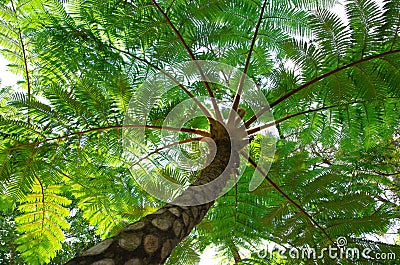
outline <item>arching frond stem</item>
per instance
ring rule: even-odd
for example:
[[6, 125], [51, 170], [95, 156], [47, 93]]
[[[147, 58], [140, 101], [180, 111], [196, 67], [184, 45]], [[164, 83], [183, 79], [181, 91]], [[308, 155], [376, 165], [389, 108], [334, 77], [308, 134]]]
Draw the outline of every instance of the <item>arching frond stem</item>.
[[179, 31], [174, 25], [168, 16], [162, 9], [159, 5], [155, 0], [153, 0], [153, 2], [157, 9], [162, 15], [166, 20], [168, 24], [172, 29], [188, 53], [191, 59], [196, 66], [203, 80], [204, 85], [211, 99], [212, 104], [216, 115], [217, 120], [218, 120], [222, 121], [223, 119], [214, 96], [214, 94], [210, 87], [206, 77], [202, 68], [196, 59], [192, 51], [184, 39]]
[[[22, 30], [18, 27], [18, 32], [19, 40], [23, 57], [25, 72], [25, 76], [27, 84], [28, 100], [30, 100], [31, 96], [31, 86], [30, 77], [28, 69], [28, 64], [26, 50], [25, 44], [23, 40]], [[14, 12], [17, 19], [18, 21], [17, 15], [17, 11], [14, 5], [14, 3], [12, 0], [10, 1], [13, 12]], [[27, 121], [29, 125], [30, 121], [29, 113], [28, 114]]]
[[159, 71], [171, 80], [177, 85], [193, 100], [203, 113], [208, 119], [212, 116], [208, 109], [185, 87], [182, 83], [177, 80], [170, 74], [156, 65], [150, 62], [143, 58], [141, 58], [132, 53], [118, 48], [111, 45], [106, 45], [109, 47], [127, 55], [139, 61], [144, 63], [153, 68]]
[[273, 102], [269, 105], [260, 110], [259, 112], [252, 116], [249, 120], [244, 123], [246, 127], [250, 126], [253, 122], [257, 120], [257, 118], [272, 108], [286, 99], [308, 87], [322, 80], [339, 72], [362, 63], [376, 59], [382, 58], [382, 57], [400, 52], [400, 48], [395, 50], [392, 50], [382, 53], [370, 56], [348, 64], [331, 71], [311, 80], [308, 82], [285, 94]]
[[246, 131], [248, 135], [252, 135], [257, 133], [263, 130], [278, 124], [291, 118], [305, 114], [334, 108], [346, 105], [357, 104], [362, 103], [366, 103], [366, 101], [355, 101], [351, 102], [339, 104], [327, 106], [322, 107], [314, 109], [310, 109], [305, 111], [298, 112], [279, 119], [275, 121], [270, 122], [258, 127], [247, 129]]
[[241, 151], [241, 155], [245, 158], [246, 158], [249, 163], [269, 182], [272, 187], [286, 199], [294, 206], [311, 221], [311, 223], [317, 227], [327, 238], [334, 246], [340, 250], [340, 248], [336, 243], [329, 235], [323, 227], [308, 213], [296, 202], [277, 185], [273, 180], [268, 177], [267, 173], [266, 173], [258, 166], [256, 162], [243, 151]]
[[227, 122], [232, 122], [234, 117], [233, 112], [237, 112], [243, 88], [246, 78], [247, 74], [250, 64], [252, 54], [258, 34], [261, 25], [267, 2], [266, 0], [265, 0], [261, 9], [260, 15], [257, 23], [255, 29], [248, 54], [246, 60], [243, 72], [235, 95], [233, 104], [229, 116], [229, 121]]
[[113, 129], [136, 128], [140, 129], [141, 128], [149, 129], [162, 130], [180, 132], [191, 133], [200, 135], [206, 137], [210, 137], [211, 135], [209, 132], [197, 129], [189, 128], [179, 128], [164, 126], [142, 125], [112, 125], [114, 126], [109, 126], [105, 127], [95, 128], [83, 131], [71, 133], [63, 136], [52, 138], [46, 139], [42, 141], [25, 144], [18, 145], [18, 147], [23, 146], [30, 146], [32, 145], [37, 146], [44, 143], [53, 141], [57, 141], [65, 139], [70, 137], [84, 135], [93, 132], [97, 132], [111, 130]]
[[238, 249], [234, 243], [232, 239], [230, 239], [228, 243], [228, 246], [231, 252], [235, 262], [235, 264], [237, 264], [241, 262], [242, 262], [242, 258], [241, 257]]
[[382, 172], [376, 170], [372, 171], [376, 174], [380, 175], [381, 176], [393, 176], [400, 175], [400, 171], [392, 173], [388, 173]]
[[42, 208], [43, 206], [42, 213], [42, 221], [41, 226], [42, 232], [44, 228], [45, 212], [45, 198], [44, 187], [43, 183], [37, 175], [35, 171], [33, 169], [33, 173], [39, 184], [41, 188], [42, 198]]
[[150, 152], [145, 156], [141, 158], [133, 164], [132, 163], [131, 167], [136, 165], [144, 160], [157, 153], [165, 149], [182, 144], [188, 143], [196, 141], [200, 141], [203, 137], [198, 137], [196, 138], [190, 138], [180, 141], [174, 142], [170, 144], [164, 146], [156, 149], [154, 151]]
[[75, 180], [75, 179], [64, 172], [50, 164], [47, 165], [51, 166], [49, 167], [55, 170], [62, 175], [68, 179], [75, 182], [76, 183], [82, 187], [89, 190], [92, 188], [79, 182]]

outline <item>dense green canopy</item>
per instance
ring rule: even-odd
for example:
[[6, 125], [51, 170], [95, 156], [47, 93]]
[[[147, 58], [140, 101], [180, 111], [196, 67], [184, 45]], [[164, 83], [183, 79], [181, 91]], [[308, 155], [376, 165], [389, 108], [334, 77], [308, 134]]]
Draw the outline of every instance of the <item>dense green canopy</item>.
[[[14, 88], [0, 87], [0, 264], [28, 264], [63, 263], [99, 240], [91, 230], [104, 239], [115, 235], [129, 224], [161, 207], [166, 203], [149, 195], [137, 180], [151, 178], [145, 170], [130, 170], [132, 165], [125, 160], [122, 139], [124, 120], [131, 99], [140, 106], [147, 104], [139, 94], [144, 80], [154, 73], [177, 63], [196, 60], [208, 60], [232, 66], [244, 72], [256, 85], [255, 89], [267, 99], [279, 134], [270, 170], [264, 167], [266, 158], [260, 151], [262, 135], [255, 128], [264, 124], [255, 120], [254, 113], [245, 101], [235, 101], [235, 88], [198, 81], [189, 87], [177, 86], [164, 94], [152, 106], [146, 121], [145, 142], [149, 155], [145, 160], [152, 170], [179, 184], [186, 185], [194, 180], [198, 173], [164, 162], [182, 159], [163, 142], [164, 133], [159, 127], [173, 108], [193, 96], [213, 96], [235, 109], [246, 109], [244, 120], [250, 134], [249, 159], [241, 158], [244, 172], [234, 187], [217, 200], [199, 225], [177, 246], [167, 262], [171, 264], [195, 264], [203, 250], [211, 245], [224, 258], [223, 264], [396, 264], [396, 260], [351, 259], [347, 257], [302, 260], [288, 255], [290, 249], [337, 247], [339, 238], [346, 238], [348, 248], [373, 249], [370, 255], [392, 253], [400, 260], [400, 244], [383, 240], [382, 235], [389, 231], [397, 237], [399, 225], [400, 179], [400, 1], [349, 0], [344, 4], [345, 16], [340, 16], [331, 9], [338, 4], [331, 0], [206, 0], [117, 0], [103, 1], [81, 0], [1, 0], [0, 5], [0, 47], [3, 55], [10, 63], [8, 68], [21, 78]], [[189, 156], [198, 157], [202, 149], [197, 133], [210, 130], [209, 119], [198, 117], [183, 124], [192, 131], [167, 132], [178, 140], [179, 150]], [[279, 253], [263, 258], [259, 251], [271, 245], [267, 242], [274, 242], [286, 248], [286, 260]], [[265, 179], [257, 189], [249, 192], [249, 184], [258, 163]], [[214, 107], [207, 110], [218, 118]]]

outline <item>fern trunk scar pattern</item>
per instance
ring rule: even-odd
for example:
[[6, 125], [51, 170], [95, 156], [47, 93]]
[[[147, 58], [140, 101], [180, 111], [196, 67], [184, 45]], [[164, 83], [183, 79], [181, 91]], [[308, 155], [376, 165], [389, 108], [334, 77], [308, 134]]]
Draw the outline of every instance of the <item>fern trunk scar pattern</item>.
[[[177, 244], [181, 242], [204, 217], [210, 208], [214, 203], [214, 201], [204, 204], [192, 206], [180, 206], [181, 201], [191, 200], [190, 196], [201, 196], [201, 194], [185, 193], [184, 191], [180, 196], [154, 213], [146, 216], [134, 223], [127, 226], [116, 236], [105, 240], [96, 245], [70, 261], [65, 265], [150, 265], [163, 264]], [[200, 185], [207, 183], [217, 178], [222, 179], [217, 190], [209, 190], [210, 193], [221, 192], [229, 179], [231, 171], [225, 168], [230, 167], [231, 145], [229, 138], [221, 125], [218, 130], [224, 130], [223, 134], [216, 130], [212, 131], [214, 135], [217, 149], [214, 159], [208, 166], [201, 171], [198, 178], [193, 184], [193, 186]], [[202, 195], [207, 197], [207, 192]]]

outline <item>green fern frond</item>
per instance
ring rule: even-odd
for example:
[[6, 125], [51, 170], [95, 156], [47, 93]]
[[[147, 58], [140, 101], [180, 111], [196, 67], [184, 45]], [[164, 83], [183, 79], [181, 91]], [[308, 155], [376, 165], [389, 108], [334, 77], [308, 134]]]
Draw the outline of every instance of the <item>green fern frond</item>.
[[31, 264], [43, 264], [49, 262], [51, 258], [55, 257], [57, 251], [61, 249], [61, 243], [65, 238], [64, 231], [69, 229], [69, 224], [65, 218], [69, 216], [69, 210], [64, 208], [72, 202], [61, 195], [61, 191], [60, 186], [45, 186], [40, 182], [36, 181], [35, 185], [32, 188], [32, 193], [25, 196], [25, 198], [19, 202], [20, 204], [18, 208], [22, 213], [20, 216], [16, 217], [17, 230], [21, 235], [15, 240], [18, 245], [17, 251], [21, 252], [22, 257]]

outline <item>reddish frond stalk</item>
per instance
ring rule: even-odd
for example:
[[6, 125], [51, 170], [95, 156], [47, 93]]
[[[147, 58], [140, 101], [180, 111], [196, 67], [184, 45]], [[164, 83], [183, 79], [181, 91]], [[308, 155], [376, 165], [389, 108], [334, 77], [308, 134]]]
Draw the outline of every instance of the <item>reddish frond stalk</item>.
[[266, 173], [258, 166], [256, 162], [243, 151], [240, 151], [241, 155], [246, 158], [249, 163], [269, 182], [272, 187], [286, 199], [294, 206], [311, 221], [311, 223], [317, 227], [327, 238], [332, 244], [340, 250], [340, 248], [336, 243], [329, 235], [323, 227], [308, 213], [296, 202], [277, 185], [272, 179], [268, 177], [267, 173]]
[[257, 118], [272, 108], [286, 99], [308, 87], [322, 80], [339, 72], [347, 69], [362, 63], [376, 59], [379, 59], [385, 56], [393, 54], [400, 52], [400, 48], [396, 50], [392, 50], [382, 53], [370, 56], [348, 64], [331, 71], [311, 80], [295, 89], [290, 91], [279, 98], [272, 103], [268, 106], [267, 106], [262, 109], [257, 113], [251, 117], [247, 122], [246, 120], [245, 126], [248, 127], [257, 120]]
[[195, 65], [199, 72], [202, 78], [205, 87], [211, 99], [212, 104], [216, 115], [217, 120], [222, 121], [223, 119], [222, 115], [216, 102], [214, 94], [209, 84], [202, 68], [199, 63], [196, 59], [191, 49], [188, 45], [179, 31], [174, 25], [168, 16], [163, 10], [158, 3], [154, 0], [153, 1], [153, 2], [155, 6], [160, 13], [165, 19], [168, 24], [172, 29], [188, 53], [191, 59]]
[[44, 229], [45, 213], [45, 201], [44, 186], [42, 182], [33, 169], [33, 173], [35, 177], [39, 183], [40, 187], [41, 187], [42, 199], [42, 208], [43, 206], [42, 213], [42, 223], [41, 227], [42, 231]]
[[162, 130], [180, 132], [190, 133], [199, 135], [205, 137], [210, 137], [211, 135], [209, 132], [198, 129], [188, 128], [179, 128], [164, 126], [142, 125], [113, 125], [115, 126], [110, 126], [90, 129], [84, 131], [71, 133], [63, 136], [52, 138], [46, 139], [42, 141], [25, 144], [18, 145], [18, 147], [25, 146], [29, 146], [33, 145], [36, 146], [45, 143], [53, 141], [57, 141], [65, 139], [76, 136], [84, 135], [93, 132], [97, 132], [111, 130], [113, 129], [136, 128], [140, 129], [141, 128], [149, 129]]
[[[25, 44], [23, 40], [22, 30], [18, 27], [18, 32], [19, 40], [21, 47], [23, 58], [25, 74], [26, 82], [27, 82], [28, 100], [32, 99], [31, 98], [31, 84], [30, 77], [28, 69], [28, 63]], [[12, 0], [10, 1], [12, 9], [15, 14], [16, 17], [17, 15], [17, 11]], [[27, 114], [28, 116], [27, 120], [28, 124], [30, 123], [30, 119], [29, 114]]]
[[138, 164], [144, 160], [159, 152], [168, 148], [182, 144], [188, 143], [196, 141], [199, 141], [204, 138], [202, 137], [199, 137], [195, 138], [190, 138], [180, 141], [174, 142], [172, 143], [156, 149], [154, 151], [150, 152], [145, 156], [141, 158], [133, 164], [130, 166], [134, 166]]
[[232, 122], [234, 117], [233, 112], [237, 112], [240, 101], [241, 96], [246, 78], [247, 74], [250, 64], [252, 54], [258, 34], [262, 21], [265, 10], [266, 5], [268, 1], [265, 0], [261, 9], [260, 15], [257, 24], [255, 28], [255, 30], [247, 56], [244, 69], [238, 86], [238, 89], [235, 95], [233, 105], [229, 115], [229, 122]]
[[258, 127], [247, 129], [246, 131], [248, 135], [252, 135], [257, 133], [263, 130], [278, 124], [291, 118], [305, 114], [334, 108], [346, 105], [364, 103], [367, 101], [352, 101], [354, 102], [350, 102], [333, 105], [321, 107], [320, 108], [312, 109], [307, 110], [292, 114], [282, 118], [275, 121], [270, 122]]
[[208, 109], [189, 91], [186, 87], [169, 73], [156, 65], [142, 58], [141, 58], [130, 52], [122, 50], [111, 45], [107, 45], [109, 47], [127, 55], [139, 61], [144, 63], [153, 68], [159, 71], [167, 77], [183, 90], [185, 94], [187, 94], [195, 103], [209, 120], [212, 116]]

